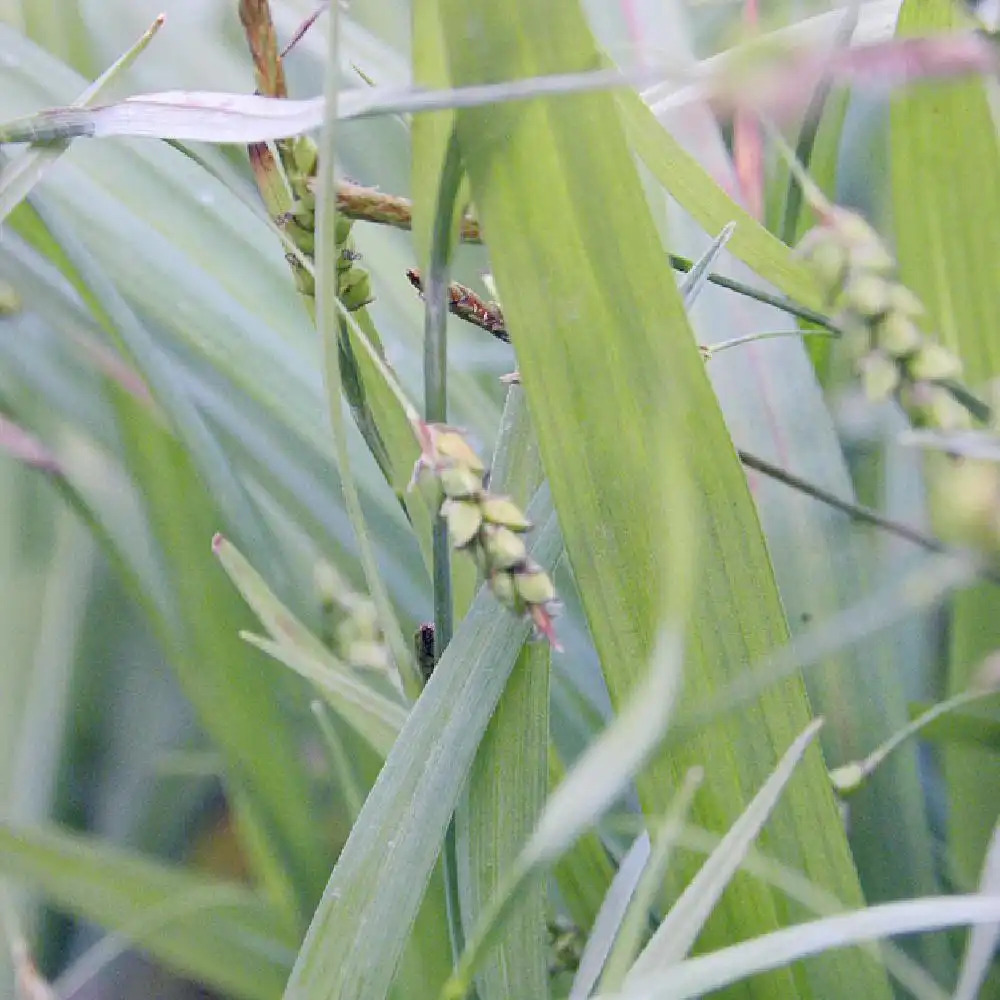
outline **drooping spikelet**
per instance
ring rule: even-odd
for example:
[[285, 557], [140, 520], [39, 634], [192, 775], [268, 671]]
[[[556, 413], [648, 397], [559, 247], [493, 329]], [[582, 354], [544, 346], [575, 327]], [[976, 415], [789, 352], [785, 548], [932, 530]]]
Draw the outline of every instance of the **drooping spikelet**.
[[876, 232], [858, 214], [832, 205], [824, 214], [823, 222], [804, 236], [797, 252], [813, 265], [838, 312], [836, 321], [843, 332], [870, 399], [881, 400], [894, 395], [914, 425], [948, 431], [967, 429], [972, 423], [970, 414], [949, 387], [961, 374], [961, 360], [941, 343], [923, 332], [918, 324], [924, 313], [922, 302], [895, 277], [895, 262]]
[[876, 232], [859, 215], [835, 206], [822, 206], [822, 223], [805, 235], [797, 252], [813, 265], [838, 312], [837, 323], [842, 329], [870, 399], [879, 400], [894, 397], [915, 426], [942, 432], [943, 450], [928, 455], [927, 468], [932, 513], [936, 529], [946, 537], [1000, 558], [1000, 463], [949, 453], [946, 442], [974, 426], [968, 403], [975, 398], [958, 383], [962, 372], [961, 360], [943, 344], [923, 332], [918, 324], [925, 310], [917, 297], [896, 278], [896, 263]]
[[420, 423], [417, 428], [422, 452], [415, 466], [413, 481], [433, 480], [441, 494], [440, 512], [447, 524], [451, 544], [474, 559], [496, 598], [514, 613], [528, 616], [538, 631], [555, 648], [559, 648], [554, 631], [553, 616], [556, 609], [556, 591], [548, 574], [528, 555], [523, 536], [532, 526], [514, 500], [491, 493], [484, 485], [485, 466], [459, 430], [445, 425]]

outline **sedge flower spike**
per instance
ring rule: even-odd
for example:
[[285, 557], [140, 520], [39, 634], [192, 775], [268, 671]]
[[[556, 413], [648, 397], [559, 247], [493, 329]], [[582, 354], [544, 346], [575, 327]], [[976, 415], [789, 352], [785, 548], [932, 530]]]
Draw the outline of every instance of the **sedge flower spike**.
[[804, 236], [796, 252], [812, 266], [833, 304], [838, 305], [837, 324], [842, 330], [869, 398], [877, 402], [894, 396], [915, 426], [948, 431], [964, 430], [971, 426], [971, 416], [947, 386], [962, 375], [958, 357], [939, 342], [927, 336], [917, 325], [925, 312], [921, 301], [895, 277], [896, 263], [877, 233], [861, 216], [837, 206], [825, 206], [821, 223]]
[[485, 466], [459, 430], [449, 425], [420, 423], [415, 426], [422, 453], [415, 464], [411, 487], [419, 482], [430, 481], [436, 485], [441, 497], [440, 514], [446, 521], [451, 544], [457, 550], [466, 552], [476, 563], [497, 600], [514, 613], [528, 617], [537, 631], [557, 650], [561, 649], [555, 634], [554, 617], [557, 606], [556, 591], [548, 573], [528, 555], [523, 536], [532, 526], [514, 500], [491, 493], [484, 485]]

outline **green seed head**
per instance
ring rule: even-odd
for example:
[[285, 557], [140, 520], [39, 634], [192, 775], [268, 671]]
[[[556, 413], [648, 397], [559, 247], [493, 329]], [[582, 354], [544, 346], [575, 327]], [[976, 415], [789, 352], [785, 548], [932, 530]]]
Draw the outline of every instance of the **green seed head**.
[[961, 363], [958, 357], [941, 344], [932, 342], [926, 344], [911, 358], [907, 362], [907, 371], [911, 378], [918, 381], [939, 381], [958, 377], [961, 373]]
[[876, 231], [858, 214], [842, 209], [835, 209], [832, 221], [832, 227], [848, 253], [851, 267], [881, 274], [891, 273], [896, 263], [885, 247]]
[[839, 290], [846, 276], [848, 265], [848, 253], [827, 227], [816, 227], [805, 235], [798, 245], [796, 253], [812, 266], [823, 288], [834, 293]]
[[942, 537], [994, 553], [1000, 549], [1000, 467], [992, 462], [969, 460], [945, 464], [946, 460], [942, 460], [938, 475], [932, 476], [931, 504], [935, 526]]
[[898, 388], [900, 381], [900, 373], [897, 363], [890, 357], [881, 351], [873, 351], [863, 358], [860, 365], [862, 381], [868, 398], [874, 401], [882, 401], [890, 397]]
[[311, 177], [315, 175], [318, 161], [318, 149], [316, 143], [309, 136], [300, 136], [293, 140], [292, 149], [292, 159], [295, 167], [303, 177]]
[[505, 497], [487, 496], [482, 503], [482, 511], [484, 519], [494, 524], [502, 525], [513, 531], [522, 532], [530, 529], [531, 525], [518, 506], [510, 499]]
[[483, 519], [479, 504], [474, 500], [446, 500], [442, 506], [441, 511], [446, 520], [451, 541], [455, 548], [462, 548], [470, 543], [476, 536], [482, 524]]
[[315, 249], [315, 234], [313, 229], [302, 226], [291, 217], [283, 225], [284, 232], [302, 254], [311, 258]]
[[302, 199], [296, 199], [289, 213], [294, 220], [301, 226], [310, 230], [315, 229], [315, 213], [316, 207], [314, 202], [310, 202]]
[[491, 589], [498, 601], [508, 607], [516, 609], [517, 597], [514, 580], [510, 573], [503, 571], [498, 571], [491, 574], [489, 578], [489, 584]]
[[899, 283], [893, 283], [890, 298], [890, 311], [901, 314], [912, 319], [919, 319], [924, 315], [925, 309], [918, 297], [905, 286]]
[[482, 489], [482, 474], [466, 467], [457, 465], [442, 467], [438, 472], [438, 478], [443, 491], [447, 497], [455, 499], [478, 497]]
[[353, 221], [342, 214], [338, 213], [335, 222], [335, 240], [338, 246], [345, 244], [350, 236], [353, 225]]
[[533, 564], [514, 574], [515, 584], [518, 594], [527, 605], [545, 605], [555, 600], [556, 592], [553, 584], [548, 575], [538, 566]]
[[462, 434], [454, 430], [437, 426], [433, 428], [433, 444], [437, 455], [455, 465], [460, 465], [480, 474], [485, 471], [485, 467], [481, 460], [465, 439]]
[[353, 267], [345, 273], [338, 275], [338, 296], [345, 307], [349, 311], [353, 311], [366, 305], [372, 301], [370, 274], [365, 269], [358, 267]]
[[877, 339], [879, 347], [894, 358], [906, 358], [913, 354], [921, 345], [924, 339], [922, 334], [911, 317], [904, 312], [892, 308], [878, 326]]
[[297, 258], [293, 255], [289, 254], [286, 258], [292, 270], [297, 290], [305, 297], [312, 298], [315, 296], [315, 279], [313, 274], [303, 266]]
[[876, 274], [865, 271], [856, 274], [849, 279], [843, 294], [846, 307], [856, 312], [859, 316], [869, 320], [877, 318], [885, 314], [890, 306], [892, 285], [884, 278]]
[[938, 429], [946, 431], [970, 430], [973, 425], [972, 418], [968, 410], [946, 389], [940, 386], [931, 386], [930, 400], [927, 408], [928, 424]]
[[489, 565], [498, 569], [509, 569], [523, 564], [528, 556], [524, 543], [520, 537], [509, 529], [499, 525], [486, 525], [483, 532], [483, 545]]

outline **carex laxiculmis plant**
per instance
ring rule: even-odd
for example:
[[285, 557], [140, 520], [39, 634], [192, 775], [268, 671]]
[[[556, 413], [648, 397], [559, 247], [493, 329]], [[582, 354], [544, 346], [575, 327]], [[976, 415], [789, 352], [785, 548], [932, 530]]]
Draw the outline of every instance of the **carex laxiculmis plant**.
[[[165, 339], [184, 386], [290, 550], [306, 551], [291, 573], [324, 556], [349, 573], [354, 569], [337, 491], [316, 486], [332, 465], [316, 381], [301, 376], [315, 361], [316, 334], [295, 310], [292, 286], [310, 299], [338, 296], [332, 405], [344, 394], [384, 483], [364, 472], [365, 519], [350, 519], [392, 567], [410, 566], [402, 540], [411, 522], [430, 564], [431, 519], [441, 510], [459, 548], [454, 569], [476, 562], [493, 589], [480, 592], [418, 699], [391, 619], [380, 623], [402, 684], [331, 652], [305, 623], [316, 621], [318, 595], [275, 582], [254, 607], [268, 634], [253, 641], [323, 690], [347, 753], [321, 769], [319, 783], [330, 798], [359, 782], [368, 793], [295, 964], [287, 996], [382, 996], [393, 986], [409, 995], [434, 995], [452, 969], [446, 940], [458, 930], [494, 945], [508, 967], [522, 954], [534, 964], [547, 945], [544, 926], [516, 914], [518, 901], [458, 892], [462, 912], [446, 917], [435, 865], [445, 827], [530, 624], [497, 605], [493, 593], [549, 630], [550, 574], [563, 540], [574, 576], [558, 628], [575, 661], [580, 655], [578, 593], [612, 704], [626, 719], [651, 661], [669, 681], [685, 662], [683, 711], [715, 696], [788, 636], [758, 519], [643, 198], [621, 125], [622, 103], [600, 94], [451, 111], [446, 92], [436, 114], [449, 116], [447, 131], [414, 116], [414, 210], [419, 235], [465, 225], [437, 195], [444, 142], [455, 143], [479, 235], [485, 239], [548, 484], [524, 510], [495, 496], [467, 442], [457, 466], [423, 438], [452, 431], [420, 418], [389, 365], [375, 324], [387, 287], [423, 256], [413, 253], [393, 272], [351, 245], [344, 211], [317, 247], [315, 223], [346, 207], [351, 185], [330, 187], [332, 117], [319, 144], [296, 135], [252, 147], [251, 161], [272, 227], [220, 186], [214, 189], [247, 238], [242, 246], [282, 305], [277, 310], [222, 257], [205, 270], [242, 290], [270, 326], [255, 326], [251, 310], [239, 314], [253, 337], [190, 313], [172, 317], [115, 245], [152, 269], [157, 241], [136, 242], [115, 212], [91, 213], [54, 177], [53, 201], [75, 227], [88, 221], [120, 240], [94, 240], [97, 257], [136, 302], [139, 320]], [[704, 783], [693, 799], [691, 821], [720, 835], [739, 828], [750, 839], [771, 815], [760, 845], [851, 906], [862, 900], [821, 757], [808, 739], [809, 708], [797, 678], [753, 697], [741, 715], [719, 718], [653, 758], [636, 780], [643, 823], [655, 829], [695, 764], [704, 767]], [[202, 656], [217, 658], [216, 689], [195, 686], [194, 656], [186, 683], [212, 738], [243, 725], [243, 743], [223, 742], [231, 797], [270, 795], [270, 812], [236, 811], [254, 860], [254, 881], [269, 891], [241, 890], [211, 924], [180, 916], [170, 937], [143, 932], [142, 942], [163, 960], [242, 996], [274, 996], [301, 932], [279, 863], [293, 833], [258, 820], [313, 815], [254, 778], [266, 755], [239, 758], [278, 733], [282, 704], [274, 701], [267, 732], [235, 697], [245, 679], [235, 621], [187, 585], [178, 628], [199, 624]], [[547, 5], [417, 3], [413, 70], [418, 81], [448, 87], [591, 70], [599, 55], [576, 3], [560, 0]], [[5, 839], [5, 859], [13, 866], [35, 851], [33, 872], [64, 905], [119, 927], [138, 920], [150, 901], [201, 888], [168, 870], [104, 852], [89, 842], [19, 833]], [[873, 338], [863, 354], [869, 385], [890, 390], [925, 421], [941, 410], [957, 369], [943, 369], [927, 342], [899, 341], [916, 309], [877, 261], [857, 259], [837, 324]], [[183, 457], [197, 437], [170, 438], [177, 400], [149, 380], [168, 419], [167, 440], [142, 463], [143, 441], [114, 456], [152, 502], [144, 528], [163, 552], [206, 553], [207, 543], [170, 521], [170, 487], [211, 508]], [[699, 949], [722, 949], [738, 937], [762, 936], [802, 917], [810, 903], [745, 872], [726, 889], [683, 898], [683, 909], [705, 922]], [[744, 985], [753, 995], [885, 995], [884, 977], [876, 961], [830, 955], [788, 967], [807, 952], [782, 952], [771, 965], [733, 964], [730, 978], [769, 969]], [[560, 892], [607, 881], [607, 849], [617, 859], [621, 841], [608, 828], [553, 871]], [[267, 4], [241, 3], [261, 93], [284, 97]], [[56, 253], [25, 209], [15, 221], [30, 245], [5, 248], [15, 287], [32, 310], [44, 306], [29, 266]], [[789, 251], [741, 216], [733, 247], [750, 260], [766, 250], [772, 273], [803, 274]], [[623, 790], [634, 769], [611, 779], [637, 735], [609, 729], [610, 756], [591, 763], [596, 801]], [[114, 330], [123, 313], [101, 309], [101, 283], [83, 280], [65, 306], [89, 336], [96, 312]], [[429, 604], [426, 585], [416, 600], [403, 598], [420, 569], [388, 576], [378, 612], [405, 619]], [[171, 150], [128, 160], [137, 177], [167, 175], [166, 162], [193, 184], [200, 166]], [[56, 483], [98, 527], [109, 509], [73, 475], [58, 474]], [[677, 956], [673, 996], [721, 986], [697, 965]], [[782, 776], [802, 760], [776, 811], [753, 811], [783, 753]], [[689, 168], [678, 196], [730, 209], [717, 187]], [[516, 773], [500, 774], [495, 788], [511, 797], [511, 829], [531, 829]], [[699, 866], [689, 855], [669, 867], [664, 907]], [[405, 490], [419, 456], [440, 489]], [[516, 717], [506, 717], [494, 761], [521, 736]], [[644, 734], [644, 758], [671, 717], [657, 713]], [[235, 419], [216, 387], [220, 378], [240, 387]], [[891, 932], [894, 911], [872, 911], [870, 935]], [[174, 273], [214, 321], [204, 286]], [[110, 870], [134, 893], [101, 897]], [[142, 408], [133, 417], [148, 439], [163, 431]], [[690, 539], [698, 547], [696, 580], [681, 571]], [[164, 588], [154, 569], [144, 566], [140, 585], [154, 595]], [[496, 968], [478, 982], [486, 997], [506, 982]], [[313, 864], [297, 905], [323, 889]], [[440, 295], [441, 261], [433, 253], [428, 296]], [[341, 477], [353, 475], [352, 452], [337, 445]], [[566, 715], [552, 717], [557, 747], [566, 747]], [[886, 301], [870, 302], [857, 280], [871, 278]], [[399, 225], [401, 202], [393, 199], [379, 221]], [[71, 884], [59, 878], [60, 864], [92, 879]], [[32, 426], [32, 410], [11, 400], [10, 413]], [[597, 205], [589, 195], [613, 189], [615, 205]], [[456, 870], [486, 886], [477, 862]], [[635, 996], [655, 995], [656, 984], [635, 979]], [[265, 428], [278, 445], [257, 443], [249, 428]], [[282, 274], [276, 248], [288, 254], [295, 279]], [[678, 498], [689, 489], [701, 499], [692, 513]], [[271, 944], [263, 961], [248, 927]], [[194, 197], [173, 191], [174, 215]], [[453, 399], [461, 399], [462, 373], [452, 371]], [[93, 155], [118, 164], [110, 142]], [[296, 390], [266, 395], [269, 379]], [[450, 423], [476, 422], [476, 414], [455, 412]], [[40, 217], [55, 220], [42, 188]], [[947, 921], [972, 919], [949, 908]]]

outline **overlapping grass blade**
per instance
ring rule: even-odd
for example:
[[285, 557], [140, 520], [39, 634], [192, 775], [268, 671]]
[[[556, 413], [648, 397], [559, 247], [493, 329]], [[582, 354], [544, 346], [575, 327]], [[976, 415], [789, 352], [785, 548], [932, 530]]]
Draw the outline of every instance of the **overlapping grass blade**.
[[[1000, 143], [990, 112], [984, 82], [970, 80], [942, 86], [926, 86], [894, 98], [891, 116], [892, 186], [896, 250], [903, 280], [919, 296], [929, 310], [928, 324], [963, 361], [966, 383], [978, 387], [1000, 374], [1000, 341], [992, 334], [1000, 301], [995, 276], [1000, 265], [1000, 232], [994, 222], [1000, 212]], [[944, 754], [950, 806], [948, 843], [963, 884], [973, 885], [996, 818], [996, 802], [1000, 793], [1000, 757], [972, 747], [953, 747]], [[949, 694], [964, 690], [983, 656], [1000, 646], [1000, 620], [996, 588], [978, 587], [961, 596], [955, 603], [948, 685]], [[897, 34], [907, 36], [949, 31], [965, 23], [965, 13], [942, 0], [925, 3], [908, 1], [901, 8]]]
[[789, 748], [768, 780], [737, 822], [732, 827], [660, 924], [652, 938], [640, 954], [625, 980], [625, 988], [640, 978], [663, 972], [678, 963], [688, 954], [727, 886], [736, 874], [747, 851], [773, 812], [790, 779], [819, 730], [821, 722], [817, 720], [811, 724]]
[[[651, 851], [649, 835], [645, 833], [638, 836], [619, 863], [618, 869], [605, 897], [581, 956], [569, 996], [569, 1000], [587, 1000], [598, 980], [611, 952], [622, 924], [634, 900], [634, 896], [650, 858]], [[648, 923], [648, 912], [644, 918]]]
[[216, 988], [247, 1000], [272, 1000], [279, 992], [294, 958], [296, 933], [278, 912], [245, 887], [163, 865], [80, 835], [45, 829], [18, 829], [0, 824], [0, 865], [10, 874], [40, 886], [58, 907], [128, 936], [171, 967]]
[[453, 975], [442, 994], [442, 1000], [460, 1000], [471, 987], [473, 975], [501, 937], [508, 918], [518, 902], [587, 829], [591, 828], [624, 792], [662, 739], [676, 701], [681, 676], [683, 645], [676, 629], [666, 624], [645, 675], [620, 712], [587, 749], [564, 780], [549, 797], [530, 837], [513, 862], [501, 873], [496, 891], [483, 911]]
[[[791, 927], [709, 954], [689, 959], [667, 972], [636, 982], [627, 991], [613, 995], [615, 1000], [686, 1000], [719, 990], [752, 976], [837, 949], [891, 936], [933, 931], [974, 924], [987, 924], [1000, 920], [1000, 897], [972, 896], [932, 897], [879, 905]], [[612, 1000], [611, 994], [594, 1000]]]
[[[747, 339], [762, 331], [795, 330], [787, 316], [713, 288], [701, 297], [691, 316], [700, 341], [710, 348], [737, 341], [734, 349], [709, 355], [708, 373], [737, 446], [849, 500], [853, 497], [853, 486], [834, 421], [803, 344], [792, 336], [760, 342]], [[778, 482], [750, 472], [753, 491], [790, 630], [796, 634], [854, 604], [875, 574], [871, 534], [840, 514]], [[873, 901], [938, 891], [934, 855], [915, 751], [911, 745], [852, 803], [851, 847], [866, 896]], [[890, 636], [872, 636], [857, 649], [831, 647], [824, 660], [806, 676], [811, 705], [828, 719], [821, 746], [832, 764], [867, 753], [873, 733], [888, 733], [905, 724], [906, 704], [898, 673], [906, 666]], [[708, 109], [689, 112], [663, 124], [677, 129], [703, 161], [726, 168], [725, 145]], [[942, 978], [948, 976], [949, 958], [942, 941], [919, 942], [922, 953]], [[675, 212], [672, 231], [678, 240], [692, 239], [690, 222]], [[748, 265], [732, 261], [728, 271], [746, 281], [753, 278]], [[736, 183], [731, 172], [721, 178]]]
[[735, 222], [735, 231], [729, 245], [731, 252], [747, 263], [756, 273], [794, 299], [811, 308], [822, 309], [822, 299], [814, 277], [804, 265], [793, 258], [789, 248], [765, 229], [719, 187], [700, 164], [660, 124], [640, 97], [629, 91], [620, 91], [615, 97], [627, 130], [629, 143], [651, 172], [687, 212], [709, 233], [718, 232], [730, 222]]
[[[4, 220], [16, 206], [42, 178], [50, 166], [69, 148], [68, 143], [62, 142], [29, 149], [15, 160], [8, 163], [0, 173], [0, 223]], [[96, 104], [102, 92], [119, 77], [143, 51], [164, 23], [164, 16], [160, 15], [134, 45], [126, 52], [88, 88], [81, 95], [75, 104], [81, 107]]]
[[[549, 692], [551, 652], [547, 645], [535, 643], [524, 646], [479, 748], [455, 819], [458, 889], [465, 937], [472, 933], [536, 823], [548, 790]], [[545, 937], [545, 886], [538, 883], [522, 896], [505, 923], [498, 945], [485, 960], [477, 976], [477, 993], [481, 1000], [500, 1000], [512, 996], [543, 999], [548, 995], [547, 956]], [[523, 392], [519, 386], [510, 386], [491, 467], [490, 489], [498, 495], [510, 495], [523, 509], [542, 480], [536, 444]]]
[[[326, 119], [327, 99], [281, 100], [262, 96], [203, 91], [170, 91], [161, 93], [137, 95], [99, 108], [52, 108], [0, 125], [0, 143], [60, 142], [80, 138], [134, 137], [169, 139], [173, 141], [246, 144], [289, 138], [318, 129]], [[575, 73], [546, 75], [532, 80], [431, 91], [385, 88], [348, 91], [337, 96], [335, 119], [347, 120], [410, 112], [429, 112], [456, 107], [479, 107], [499, 102], [531, 100], [541, 95], [551, 96], [624, 87], [629, 81], [620, 71], [594, 69]]]
[[632, 966], [647, 933], [651, 913], [656, 905], [666, 872], [697, 791], [704, 779], [701, 769], [693, 769], [688, 774], [675, 799], [663, 818], [654, 829], [648, 859], [634, 896], [626, 913], [601, 978], [602, 990], [613, 991], [620, 986], [627, 972]]
[[330, 851], [316, 822], [311, 789], [301, 748], [302, 728], [294, 716], [307, 714], [301, 687], [283, 668], [254, 651], [238, 636], [242, 628], [253, 624], [241, 600], [211, 556], [210, 540], [220, 521], [183, 449], [162, 429], [124, 401], [119, 407], [120, 427], [131, 472], [142, 485], [145, 507], [171, 588], [173, 619], [166, 648], [184, 691], [197, 710], [204, 727], [224, 755], [230, 790], [251, 861], [276, 903], [301, 919], [311, 911], [330, 860]]
[[[660, 574], [676, 572], [669, 531], [700, 535], [698, 587], [673, 576], [674, 595], [692, 600], [691, 661], [685, 675], [690, 697], [718, 691], [749, 663], [788, 635], [758, 522], [648, 214], [613, 102], [601, 95], [459, 113], [459, 136], [477, 207], [574, 572], [613, 700], [623, 705], [638, 665], [647, 662], [663, 608]], [[708, 776], [698, 813], [712, 827], [725, 830], [775, 766], [775, 745], [787, 746], [810, 720], [801, 686], [796, 680], [767, 695], [735, 725], [706, 730], [695, 746], [657, 761], [638, 782], [644, 809], [661, 815], [673, 786], [691, 763], [703, 763]], [[485, 5], [446, 3], [441, 6], [454, 84], [584, 69], [599, 60], [575, 3]], [[769, 831], [771, 845], [851, 901], [859, 900], [857, 883], [818, 752], [811, 751]], [[705, 941], [726, 941], [726, 924], [749, 932], [779, 925], [785, 903], [749, 880], [740, 880], [725, 897]], [[871, 965], [834, 961], [809, 971], [816, 992], [823, 995], [857, 975], [856, 989], [880, 995], [886, 990], [881, 971]], [[788, 289], [816, 297], [788, 250], [746, 223]], [[715, 230], [737, 218], [732, 245], [741, 237], [744, 215], [726, 199], [714, 199]], [[699, 491], [698, 520], [692, 525], [678, 498], [688, 473]], [[808, 989], [804, 977], [754, 982], [761, 995]], [[615, 192], [607, 208], [592, 197], [594, 191]], [[677, 465], [666, 469], [672, 445]]]
[[[526, 624], [501, 611], [488, 591], [481, 590], [410, 714], [345, 845], [315, 915], [285, 993], [286, 1000], [322, 1000], [350, 996], [360, 1000], [381, 1000], [387, 993], [441, 845], [446, 825], [454, 810], [479, 743], [529, 629]], [[562, 548], [547, 494], [542, 493], [526, 512], [538, 526], [532, 556], [550, 571]]]
[[[1000, 934], [1000, 921], [973, 927], [970, 932], [966, 949], [954, 994], [954, 1000], [974, 1000], [981, 996], [986, 980], [991, 968]], [[985, 897], [1000, 897], [1000, 824], [994, 830], [987, 849], [978, 890]]]

